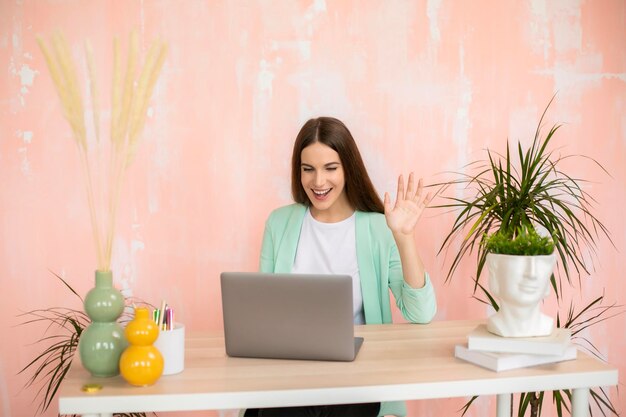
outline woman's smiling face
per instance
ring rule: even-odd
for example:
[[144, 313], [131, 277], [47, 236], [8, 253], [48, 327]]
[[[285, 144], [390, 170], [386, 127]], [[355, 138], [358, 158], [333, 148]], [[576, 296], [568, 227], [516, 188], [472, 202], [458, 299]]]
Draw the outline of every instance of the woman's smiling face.
[[345, 178], [343, 167], [338, 153], [330, 147], [319, 142], [315, 142], [302, 150], [301, 155], [301, 184], [311, 202], [311, 213], [317, 220], [327, 222], [334, 222], [342, 220], [350, 216], [354, 210], [350, 205], [344, 192]]

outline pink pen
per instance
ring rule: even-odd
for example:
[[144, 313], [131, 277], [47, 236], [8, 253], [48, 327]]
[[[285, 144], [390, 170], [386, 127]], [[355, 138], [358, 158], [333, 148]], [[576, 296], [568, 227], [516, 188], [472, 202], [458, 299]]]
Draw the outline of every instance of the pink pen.
[[173, 330], [174, 328], [174, 311], [171, 307], [168, 311], [168, 316], [169, 330]]

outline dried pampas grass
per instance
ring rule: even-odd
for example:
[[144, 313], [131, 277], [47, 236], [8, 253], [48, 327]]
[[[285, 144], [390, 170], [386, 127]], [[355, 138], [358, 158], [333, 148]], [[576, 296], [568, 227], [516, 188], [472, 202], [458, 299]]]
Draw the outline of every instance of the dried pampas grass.
[[[110, 270], [116, 214], [122, 184], [125, 171], [132, 162], [136, 153], [140, 137], [145, 123], [148, 104], [164, 63], [167, 52], [167, 44], [159, 39], [152, 42], [142, 67], [139, 54], [139, 37], [137, 32], [133, 31], [130, 36], [126, 61], [122, 62], [119, 39], [115, 38], [113, 42], [113, 70], [111, 90], [110, 133], [110, 148], [107, 180], [98, 183], [95, 178], [93, 158], [90, 158], [90, 142], [87, 137], [86, 112], [77, 72], [67, 41], [61, 33], [56, 33], [47, 41], [38, 36], [37, 41], [43, 54], [53, 82], [60, 99], [63, 113], [70, 126], [75, 141], [79, 150], [82, 165], [85, 172], [87, 193], [94, 240], [97, 254], [98, 270], [105, 271]], [[101, 112], [93, 49], [89, 42], [85, 42], [84, 48], [88, 79], [93, 129], [95, 137], [96, 167], [100, 168], [100, 148]], [[107, 190], [98, 189], [98, 195], [94, 191], [94, 185], [101, 185]], [[103, 175], [100, 169], [97, 174]]]

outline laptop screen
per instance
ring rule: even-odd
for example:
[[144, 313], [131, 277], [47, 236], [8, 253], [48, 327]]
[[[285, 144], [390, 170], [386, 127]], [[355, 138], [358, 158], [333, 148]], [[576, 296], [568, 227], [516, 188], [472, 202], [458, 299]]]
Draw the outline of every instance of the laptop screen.
[[222, 301], [226, 351], [229, 356], [288, 359], [335, 360], [353, 360], [355, 356], [355, 346], [352, 303], [352, 278], [348, 275], [278, 274], [239, 272], [226, 272], [221, 274]]

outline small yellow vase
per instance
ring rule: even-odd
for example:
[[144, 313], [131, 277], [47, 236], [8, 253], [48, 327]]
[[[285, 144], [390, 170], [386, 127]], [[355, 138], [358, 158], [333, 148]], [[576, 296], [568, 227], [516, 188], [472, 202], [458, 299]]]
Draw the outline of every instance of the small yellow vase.
[[163, 357], [156, 347], [152, 346], [158, 336], [159, 332], [158, 325], [151, 319], [148, 308], [135, 308], [135, 318], [127, 324], [125, 332], [129, 345], [120, 357], [120, 373], [125, 380], [132, 385], [139, 386], [145, 386], [154, 384], [162, 374], [164, 365]]

